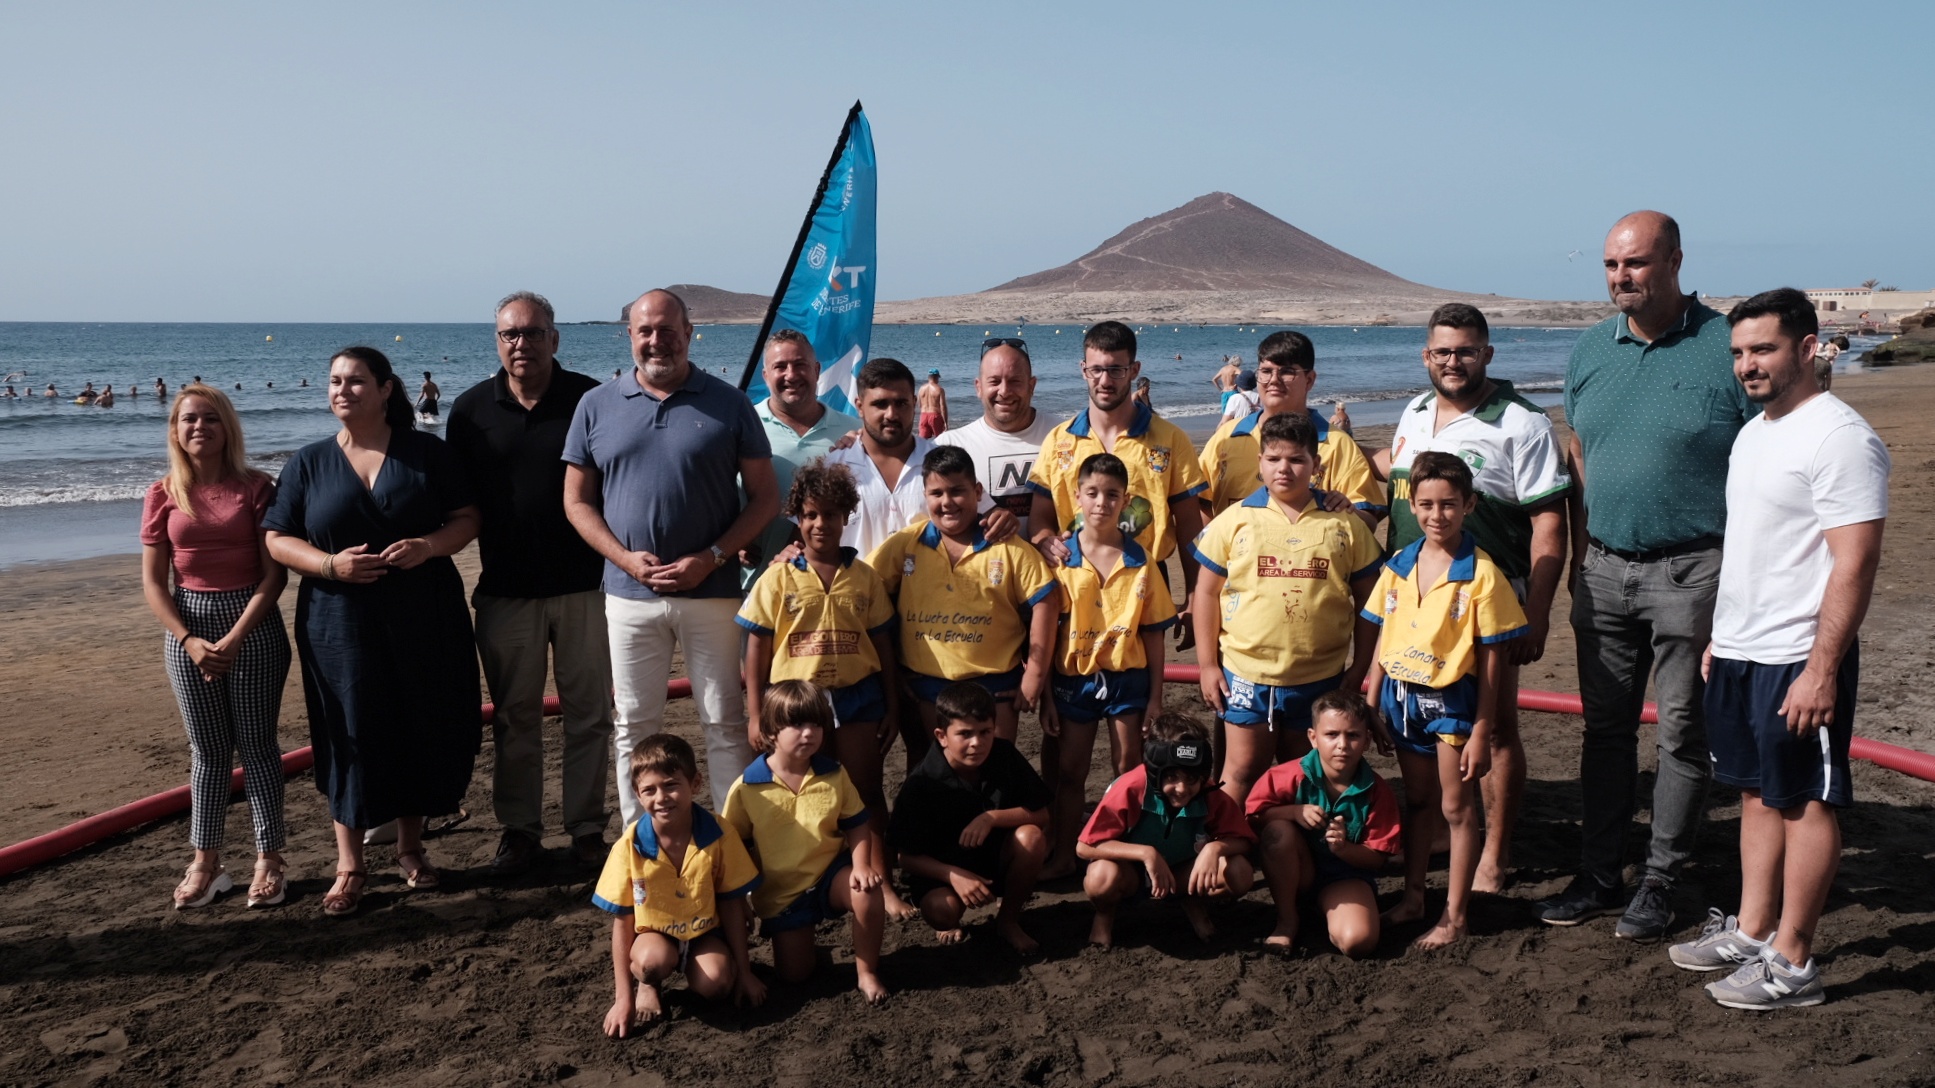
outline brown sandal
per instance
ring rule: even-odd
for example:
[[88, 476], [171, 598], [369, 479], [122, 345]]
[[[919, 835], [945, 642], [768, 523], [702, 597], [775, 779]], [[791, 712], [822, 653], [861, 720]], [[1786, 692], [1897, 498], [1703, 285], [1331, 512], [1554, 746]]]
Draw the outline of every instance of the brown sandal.
[[[440, 875], [428, 860], [426, 851], [420, 848], [418, 850], [396, 854], [400, 872], [409, 888], [415, 890], [436, 890], [440, 885]], [[415, 858], [415, 867], [408, 864], [405, 859]]]
[[246, 906], [251, 909], [278, 905], [284, 902], [286, 897], [287, 881], [284, 875], [286, 866], [281, 858], [259, 857], [254, 866], [253, 877], [247, 893]]
[[347, 885], [341, 892], [333, 889], [322, 898], [322, 907], [326, 916], [342, 917], [354, 914], [359, 908], [364, 895], [367, 877], [363, 870], [337, 870], [338, 883]]

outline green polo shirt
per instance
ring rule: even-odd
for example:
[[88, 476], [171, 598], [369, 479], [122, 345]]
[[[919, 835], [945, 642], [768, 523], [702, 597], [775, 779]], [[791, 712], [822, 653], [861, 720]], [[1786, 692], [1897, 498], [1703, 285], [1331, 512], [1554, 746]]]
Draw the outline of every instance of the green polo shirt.
[[1650, 344], [1633, 336], [1623, 314], [1604, 320], [1582, 334], [1569, 360], [1564, 402], [1569, 423], [1579, 435], [1584, 454], [1588, 534], [1608, 547], [1624, 551], [1649, 551], [1725, 532], [1725, 488], [1729, 456], [1736, 433], [1757, 411], [1734, 376], [1726, 318], [1690, 294], [1680, 321]]
[[772, 447], [781, 513], [753, 542], [761, 554], [753, 567], [741, 570], [742, 591], [748, 590], [764, 571], [769, 560], [790, 542], [793, 526], [783, 512], [793, 476], [798, 468], [830, 452], [832, 445], [845, 435], [861, 428], [860, 420], [828, 407], [818, 423], [802, 435], [772, 413], [769, 398], [753, 406]]

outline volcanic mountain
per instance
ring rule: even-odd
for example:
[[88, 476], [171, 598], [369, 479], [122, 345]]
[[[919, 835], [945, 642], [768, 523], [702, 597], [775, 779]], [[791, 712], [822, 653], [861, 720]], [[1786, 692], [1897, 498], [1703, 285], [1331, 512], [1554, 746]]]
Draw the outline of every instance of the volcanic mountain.
[[1333, 292], [1383, 296], [1416, 294], [1442, 297], [1445, 293], [1401, 278], [1334, 247], [1230, 193], [1213, 192], [1167, 212], [1134, 223], [1074, 262], [1002, 283], [993, 291], [1263, 291], [1301, 294]]

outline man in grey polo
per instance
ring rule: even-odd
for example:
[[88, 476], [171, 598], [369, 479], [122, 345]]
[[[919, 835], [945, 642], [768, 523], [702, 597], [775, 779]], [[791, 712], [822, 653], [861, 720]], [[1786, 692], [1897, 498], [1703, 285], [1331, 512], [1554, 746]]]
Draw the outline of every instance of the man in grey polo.
[[[861, 427], [859, 418], [831, 409], [818, 399], [821, 365], [808, 338], [796, 329], [781, 329], [768, 338], [762, 358], [762, 374], [770, 395], [754, 407], [771, 446], [777, 499], [782, 507], [796, 469], [829, 453], [838, 440]], [[782, 516], [775, 518], [757, 537], [752, 563], [741, 572], [742, 588], [749, 588], [765, 569], [768, 562], [791, 542], [794, 534], [791, 521]]]
[[1584, 332], [1571, 356], [1565, 394], [1575, 481], [1573, 527], [1573, 611], [1585, 722], [1580, 773], [1583, 813], [1581, 869], [1563, 893], [1540, 904], [1543, 922], [1567, 926], [1622, 907], [1624, 846], [1636, 807], [1638, 720], [1651, 673], [1659, 705], [1658, 768], [1653, 797], [1651, 843], [1640, 884], [1626, 906], [1615, 935], [1640, 941], [1660, 938], [1672, 927], [1671, 888], [1693, 846], [1710, 774], [1702, 701], [1701, 657], [1710, 639], [1726, 516], [1725, 486], [1732, 441], [1755, 409], [1732, 374], [1730, 331], [1723, 316], [1679, 289], [1681, 254], [1678, 224], [1662, 213], [1641, 210], [1616, 222], [1605, 241], [1604, 260], [1609, 294], [1621, 312]]
[[617, 781], [623, 818], [628, 825], [641, 814], [631, 785], [630, 758], [634, 746], [661, 728], [674, 646], [682, 650], [704, 734], [712, 807], [722, 805], [728, 788], [752, 759], [739, 666], [740, 637], [734, 619], [740, 600], [737, 569], [729, 562], [777, 515], [778, 501], [769, 440], [744, 392], [693, 365], [687, 355], [693, 332], [684, 302], [667, 290], [640, 295], [628, 311], [634, 370], [587, 393], [577, 407], [565, 445], [565, 510], [573, 526], [605, 560], [603, 583], [613, 671]]

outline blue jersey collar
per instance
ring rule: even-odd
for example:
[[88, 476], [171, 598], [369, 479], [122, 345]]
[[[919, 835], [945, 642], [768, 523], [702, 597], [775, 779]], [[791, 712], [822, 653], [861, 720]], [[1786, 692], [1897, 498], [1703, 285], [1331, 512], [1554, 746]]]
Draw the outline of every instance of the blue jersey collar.
[[[760, 754], [749, 764], [742, 776], [744, 782], [749, 785], [759, 785], [770, 784], [776, 780], [766, 754]], [[832, 758], [816, 753], [809, 761], [809, 774], [823, 776], [831, 774], [839, 769], [839, 764]]]
[[[695, 804], [692, 808], [692, 847], [702, 849], [709, 846], [720, 838], [723, 832], [716, 819], [708, 812]], [[646, 858], [656, 860], [659, 855], [659, 843], [650, 815], [645, 813], [636, 822], [633, 844], [638, 853]]]
[[[1131, 424], [1126, 433], [1128, 437], [1142, 438], [1147, 432], [1154, 417], [1153, 408], [1138, 401], [1135, 405]], [[1088, 437], [1091, 433], [1091, 425], [1089, 415], [1089, 409], [1085, 408], [1069, 421], [1067, 433], [1079, 437]]]
[[[1232, 430], [1232, 436], [1250, 436], [1261, 426], [1264, 418], [1262, 410], [1258, 409], [1239, 421]], [[1327, 440], [1329, 429], [1328, 420], [1316, 409], [1307, 409], [1307, 413], [1312, 421], [1319, 443]]]
[[[849, 568], [857, 556], [857, 549], [843, 546], [839, 550], [839, 563], [842, 568]], [[791, 561], [791, 565], [798, 570], [804, 571], [809, 569], [809, 562], [803, 551]]]
[[[1239, 505], [1255, 509], [1268, 509], [1272, 505], [1267, 486], [1262, 486], [1243, 499]], [[1298, 513], [1310, 510], [1313, 506], [1322, 510], [1325, 499], [1325, 492], [1314, 487], [1309, 489], [1310, 500]]]
[[[1446, 576], [1448, 582], [1470, 582], [1475, 576], [1475, 538], [1469, 530], [1461, 533], [1461, 541]], [[1427, 540], [1421, 538], [1405, 547], [1392, 556], [1387, 565], [1399, 578], [1409, 578], [1416, 566], [1419, 554]]]
[[[1145, 566], [1147, 559], [1145, 550], [1125, 534], [1122, 547], [1122, 561], [1124, 566], [1134, 568]], [[1079, 568], [1084, 564], [1084, 558], [1081, 549], [1079, 532], [1070, 535], [1065, 542], [1070, 554], [1069, 558], [1065, 565], [1071, 568]]]
[[[918, 537], [918, 542], [927, 547], [938, 550], [941, 546], [942, 534], [935, 523], [930, 520], [925, 526]], [[978, 553], [990, 546], [977, 522], [973, 528], [971, 551]]]

